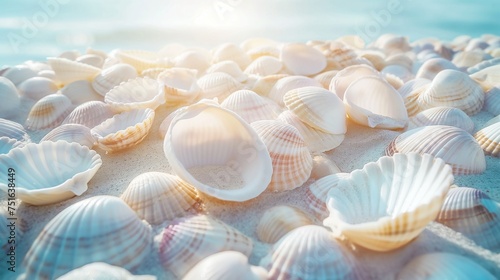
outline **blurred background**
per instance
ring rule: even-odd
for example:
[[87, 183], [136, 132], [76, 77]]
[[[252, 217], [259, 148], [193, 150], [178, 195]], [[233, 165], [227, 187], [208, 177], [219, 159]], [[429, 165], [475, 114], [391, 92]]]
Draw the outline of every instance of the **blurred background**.
[[382, 0], [372, 1], [350, 0], [154, 0], [130, 0], [0, 0], [0, 65], [12, 65], [28, 60], [45, 60], [47, 56], [54, 56], [65, 50], [79, 50], [83, 52], [88, 47], [109, 51], [115, 48], [157, 50], [169, 43], [180, 43], [187, 46], [198, 46], [208, 48], [227, 42], [239, 43], [249, 37], [265, 37], [284, 42], [334, 39], [342, 35], [357, 34], [369, 43], [383, 33], [394, 33], [408, 36], [411, 41], [425, 37], [434, 37], [444, 40], [450, 40], [462, 34], [474, 37], [489, 33], [498, 35], [500, 31], [500, 7], [495, 0], [472, 1], [460, 0]]

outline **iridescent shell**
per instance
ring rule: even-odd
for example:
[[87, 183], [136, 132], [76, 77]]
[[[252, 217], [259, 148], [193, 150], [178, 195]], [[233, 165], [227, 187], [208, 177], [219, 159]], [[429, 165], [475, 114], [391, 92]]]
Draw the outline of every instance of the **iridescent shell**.
[[316, 74], [322, 71], [326, 66], [326, 58], [324, 54], [318, 50], [312, 47], [299, 43], [290, 43], [282, 46], [280, 53], [280, 59], [284, 65], [292, 74], [297, 75], [301, 75], [305, 76], [312, 75]]
[[89, 128], [83, 125], [77, 124], [64, 124], [55, 128], [44, 136], [39, 142], [45, 141], [49, 141], [56, 142], [59, 140], [63, 140], [70, 143], [75, 142], [90, 149], [94, 146], [95, 140], [92, 136]]
[[496, 157], [500, 157], [500, 122], [496, 122], [478, 131], [474, 136], [477, 141], [486, 154], [491, 155]]
[[25, 123], [25, 127], [29, 130], [39, 130], [44, 129], [53, 128], [59, 125], [66, 118], [73, 108], [70, 99], [65, 96], [61, 94], [51, 94], [39, 100], [35, 104], [31, 109]]
[[62, 124], [80, 124], [85, 126], [91, 129], [100, 124], [104, 121], [108, 119], [113, 117], [114, 113], [109, 105], [103, 102], [99, 101], [90, 101], [82, 104], [75, 108], [64, 120]]
[[335, 173], [323, 177], [312, 183], [308, 188], [306, 195], [307, 203], [309, 207], [313, 212], [316, 218], [322, 221], [329, 216], [329, 212], [326, 205], [326, 201], [328, 193], [331, 188], [336, 187], [340, 180], [347, 178], [351, 175], [348, 173]]
[[202, 97], [207, 99], [211, 99], [217, 97], [221, 102], [228, 96], [232, 93], [243, 88], [242, 84], [235, 80], [231, 75], [225, 73], [219, 72], [207, 74], [202, 77], [197, 81], [198, 85], [202, 91]]
[[227, 61], [221, 61], [212, 65], [206, 70], [206, 74], [212, 73], [221, 72], [228, 74], [233, 77], [236, 81], [241, 82], [245, 82], [248, 78], [247, 74], [244, 73], [236, 62], [229, 60], [225, 60]]
[[63, 58], [49, 57], [47, 60], [52, 69], [55, 73], [57, 81], [58, 81], [66, 85], [79, 80], [84, 80], [91, 81], [100, 73], [101, 69], [92, 66], [87, 64], [81, 63]]
[[197, 76], [198, 72], [195, 70], [184, 68], [172, 68], [166, 70], [159, 74], [157, 80], [163, 90], [165, 94], [166, 104], [169, 106], [173, 106], [186, 103], [190, 103], [197, 98], [201, 94], [201, 90], [197, 82]]
[[412, 129], [417, 127], [433, 125], [441, 125], [454, 126], [462, 129], [472, 134], [474, 127], [474, 123], [470, 117], [461, 110], [457, 108], [451, 107], [435, 107], [423, 111], [412, 117], [409, 122], [408, 129]]
[[312, 220], [308, 216], [308, 215], [301, 210], [295, 207], [284, 205], [275, 206], [266, 210], [260, 219], [256, 229], [257, 236], [262, 242], [274, 244], [285, 235], [291, 231], [299, 227], [313, 224]]
[[277, 74], [283, 69], [283, 64], [278, 58], [271, 56], [261, 56], [253, 61], [243, 72], [250, 75], [257, 75], [262, 77], [270, 75]]
[[95, 91], [104, 97], [112, 89], [120, 84], [120, 83], [128, 81], [130, 79], [135, 79], [137, 76], [137, 72], [135, 68], [130, 65], [122, 63], [119, 63], [108, 68], [104, 70], [96, 76], [92, 82], [92, 86]]
[[2, 102], [0, 105], [0, 118], [8, 117], [12, 116], [19, 110], [20, 102], [20, 97], [17, 89], [15, 85], [8, 79], [0, 76], [0, 90], [2, 98]]
[[94, 262], [75, 269], [57, 278], [57, 280], [85, 280], [92, 279], [125, 280], [157, 280], [157, 276], [147, 275], [133, 275], [126, 269], [103, 262]]
[[103, 97], [94, 90], [91, 83], [85, 80], [80, 80], [66, 85], [60, 90], [61, 94], [62, 94], [69, 98], [73, 104], [77, 106], [90, 101], [103, 101]]
[[153, 110], [165, 102], [165, 95], [159, 84], [156, 80], [148, 78], [138, 77], [124, 82], [110, 90], [106, 95], [104, 101], [111, 106], [114, 111], [121, 112], [128, 111], [134, 109], [142, 109], [149, 108]]
[[59, 89], [56, 83], [52, 80], [47, 78], [39, 77], [34, 77], [29, 79], [28, 79], [18, 85], [20, 95], [31, 99], [36, 101], [50, 94], [56, 93]]
[[278, 115], [274, 108], [275, 108], [271, 102], [273, 101], [266, 99], [254, 92], [249, 90], [239, 90], [234, 92], [230, 95], [221, 103], [221, 107], [228, 109], [234, 112], [244, 119], [249, 124], [255, 121], [264, 120], [271, 120], [276, 119]]
[[275, 82], [275, 83], [269, 92], [268, 97], [270, 98], [279, 105], [283, 107], [285, 105], [283, 99], [284, 95], [290, 90], [308, 86], [322, 87], [322, 85], [317, 81], [311, 78], [303, 76], [288, 76], [284, 77]]
[[0, 137], [6, 137], [14, 139], [21, 142], [31, 142], [30, 136], [28, 134], [22, 125], [16, 122], [9, 120], [0, 118]]

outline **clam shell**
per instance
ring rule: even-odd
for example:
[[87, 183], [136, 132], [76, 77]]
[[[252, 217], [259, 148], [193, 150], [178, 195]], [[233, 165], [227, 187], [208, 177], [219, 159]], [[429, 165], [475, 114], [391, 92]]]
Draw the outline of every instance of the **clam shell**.
[[206, 74], [220, 72], [228, 74], [234, 78], [235, 80], [239, 82], [243, 82], [247, 80], [248, 78], [247, 74], [244, 73], [236, 62], [229, 60], [224, 60], [226, 61], [221, 61], [212, 65], [206, 70]]
[[157, 81], [159, 82], [160, 86], [164, 90], [166, 102], [167, 105], [175, 105], [187, 103], [191, 103], [195, 99], [196, 99], [201, 92], [201, 90], [197, 82], [197, 71], [195, 70], [184, 68], [172, 68], [164, 71], [158, 75]]
[[281, 191], [291, 190], [299, 187], [307, 181], [310, 176], [312, 168], [312, 158], [304, 140], [296, 128], [288, 124], [277, 121], [262, 120], [250, 124], [262, 140], [266, 146], [272, 160], [272, 177], [271, 181], [267, 187], [268, 190], [276, 192]]
[[404, 81], [398, 77], [392, 74], [388, 73], [382, 75], [385, 80], [395, 89], [397, 90], [403, 86], [404, 85]]
[[226, 43], [221, 45], [213, 52], [212, 63], [215, 64], [219, 62], [228, 60], [233, 61], [239, 65], [240, 69], [245, 69], [251, 62], [250, 58], [246, 52], [238, 46], [234, 44], [230, 43]]
[[269, 271], [268, 275], [269, 279], [363, 279], [364, 274], [354, 258], [347, 248], [338, 243], [328, 231], [323, 227], [312, 225], [308, 225], [295, 229], [286, 235], [276, 243], [268, 254], [260, 260], [260, 265]]
[[121, 112], [137, 109], [144, 109], [149, 108], [153, 110], [165, 102], [165, 95], [163, 89], [161, 89], [159, 84], [156, 80], [148, 78], [138, 77], [124, 82], [110, 90], [106, 95], [104, 101], [112, 107], [114, 111]]
[[500, 57], [496, 58], [493, 58], [479, 63], [471, 67], [467, 68], [467, 73], [469, 74], [473, 74], [478, 72], [482, 70], [492, 66], [499, 65], [500, 63]]
[[154, 120], [155, 112], [151, 109], [147, 108], [145, 109], [136, 109], [118, 114], [103, 122], [99, 125], [91, 129], [91, 134], [96, 140], [99, 147], [107, 152], [116, 152], [136, 145], [142, 141], [148, 134]]
[[191, 212], [203, 212], [204, 206], [195, 188], [186, 183], [176, 176], [165, 173], [155, 172], [148, 172], [135, 177], [130, 183], [121, 197], [138, 215], [142, 219], [146, 220], [151, 224], [159, 224], [165, 221], [184, 216]]
[[70, 143], [75, 142], [83, 146], [85, 146], [91, 149], [95, 143], [95, 139], [92, 136], [89, 128], [83, 125], [77, 124], [64, 124], [55, 128], [43, 137], [39, 142], [46, 141], [51, 141], [56, 142], [59, 140], [63, 140]]
[[441, 125], [454, 126], [462, 129], [472, 134], [474, 127], [474, 123], [470, 117], [461, 110], [457, 108], [449, 107], [435, 107], [423, 111], [412, 117], [409, 122], [408, 129], [412, 129], [417, 127], [433, 125]]
[[210, 280], [231, 280], [235, 279], [246, 280], [267, 280], [267, 272], [263, 267], [249, 265], [247, 256], [237, 251], [224, 251], [208, 256], [195, 265], [182, 279], [185, 280], [197, 280], [201, 279]]
[[21, 83], [18, 87], [20, 95], [31, 99], [36, 101], [50, 94], [56, 93], [59, 89], [55, 82], [50, 79], [41, 77], [34, 77], [28, 79]]
[[252, 75], [257, 75], [262, 77], [277, 74], [283, 69], [283, 64], [278, 58], [271, 56], [260, 56], [251, 63], [244, 71], [245, 74]]
[[394, 53], [398, 53], [410, 50], [411, 48], [407, 37], [397, 35], [393, 34], [384, 34], [380, 36], [379, 36], [375, 42], [372, 45], [384, 51], [389, 54]]
[[9, 120], [1, 118], [0, 119], [0, 137], [4, 137], [3, 136], [14, 139], [21, 142], [31, 142], [30, 136], [28, 134], [22, 125], [16, 122]]
[[[287, 74], [273, 74], [275, 75], [263, 76], [265, 77], [260, 77], [256, 80], [251, 88], [254, 91], [260, 95], [264, 96], [268, 96], [270, 92], [276, 83], [283, 78], [290, 76]], [[284, 91], [283, 96], [285, 92]]]
[[242, 84], [235, 80], [230, 74], [219, 72], [204, 75], [197, 81], [198, 85], [202, 91], [202, 97], [208, 99], [212, 99], [216, 97], [221, 101], [222, 101], [228, 96], [232, 93], [243, 88]]
[[483, 61], [485, 57], [483, 51], [481, 50], [474, 50], [470, 51], [461, 51], [457, 53], [453, 56], [452, 62], [459, 68], [465, 68], [471, 67]]
[[[271, 180], [272, 170], [271, 158], [262, 141], [250, 125], [234, 113], [228, 110], [207, 102], [190, 105], [180, 112], [172, 121], [165, 137], [164, 144], [164, 152], [173, 170], [177, 175], [200, 191], [211, 196], [224, 200], [235, 201], [244, 201], [254, 198], [264, 191]], [[219, 170], [206, 171], [201, 174], [196, 174], [190, 171], [194, 168], [211, 168], [216, 166]], [[224, 185], [232, 183], [229, 189]], [[235, 186], [233, 182], [240, 183]]]
[[108, 68], [104, 70], [96, 76], [92, 82], [92, 86], [94, 90], [102, 96], [106, 96], [107, 93], [116, 86], [118, 86], [120, 83], [128, 81], [130, 79], [135, 79], [137, 76], [137, 72], [133, 66], [123, 63], [119, 63]]
[[483, 108], [483, 110], [485, 110], [490, 113], [497, 116], [500, 115], [500, 86], [499, 86], [491, 88], [488, 92], [486, 92], [485, 102]]
[[353, 65], [346, 68], [338, 72], [336, 76], [332, 79], [329, 85], [329, 90], [333, 92], [342, 100], [343, 100], [346, 89], [355, 81], [363, 77], [372, 76], [377, 76], [380, 74], [373, 67], [366, 65]]
[[130, 65], [134, 67], [137, 71], [139, 73], [147, 69], [152, 68], [163, 67], [167, 67], [172, 66], [170, 62], [161, 58], [157, 53], [153, 52], [146, 51], [140, 50], [119, 50], [114, 53], [114, 55], [121, 63], [125, 63]]
[[480, 84], [484, 91], [487, 91], [496, 86], [500, 86], [500, 64], [492, 66], [491, 66], [470, 75], [470, 77]]
[[411, 70], [413, 66], [413, 59], [408, 56], [407, 54], [401, 53], [397, 53], [391, 55], [386, 58], [385, 65], [387, 66], [391, 65], [395, 65], [402, 66], [409, 70]]
[[280, 79], [276, 82], [269, 92], [268, 96], [275, 102], [279, 105], [283, 107], [285, 105], [283, 98], [286, 93], [291, 90], [303, 87], [312, 86], [319, 87], [323, 86], [317, 81], [311, 78], [302, 76], [288, 76]]
[[415, 77], [411, 71], [412, 70], [410, 70], [404, 66], [398, 65], [386, 65], [380, 72], [380, 73], [385, 74], [390, 74], [394, 75], [398, 77], [405, 82], [409, 81]]
[[254, 92], [249, 90], [239, 90], [234, 92], [230, 95], [221, 103], [221, 107], [228, 109], [234, 112], [244, 119], [246, 122], [251, 123], [255, 121], [262, 120], [271, 120], [276, 119], [278, 115], [274, 108], [276, 108], [271, 104], [274, 101], [268, 100]]
[[486, 154], [491, 155], [496, 157], [500, 157], [500, 121], [490, 125], [478, 131], [474, 136], [477, 141]]
[[339, 71], [337, 70], [331, 70], [329, 71], [323, 72], [315, 76], [314, 79], [321, 83], [322, 85], [325, 89], [329, 89], [330, 84], [333, 78], [337, 75]]
[[102, 68], [102, 67], [104, 63], [104, 59], [102, 56], [94, 54], [87, 54], [80, 56], [74, 61], [90, 65], [91, 66], [98, 68]]
[[42, 230], [32, 245], [24, 260], [26, 268], [26, 279], [54, 279], [80, 266], [94, 262], [104, 262], [130, 270], [138, 267], [151, 252], [152, 238], [151, 229], [139, 220], [134, 212], [120, 198], [109, 196], [95, 196], [76, 203], [65, 209], [51, 220]]
[[248, 257], [251, 253], [253, 248], [253, 244], [251, 239], [232, 227], [216, 219], [206, 215], [198, 215], [175, 220], [162, 231], [159, 249], [160, 261], [163, 267], [171, 271], [176, 277], [181, 278], [200, 261], [213, 254], [225, 251], [237, 251], [242, 253]]
[[446, 59], [442, 58], [433, 58], [426, 61], [425, 61], [419, 69], [416, 75], [416, 78], [423, 78], [431, 80], [433, 80], [436, 75], [440, 72], [446, 69], [459, 70], [453, 63]]
[[87, 64], [77, 62], [63, 58], [49, 57], [47, 60], [52, 69], [55, 73], [57, 80], [66, 85], [79, 80], [84, 80], [91, 81], [100, 73], [101, 69]]
[[0, 105], [0, 117], [2, 118], [11, 116], [15, 114], [19, 108], [20, 102], [20, 97], [17, 89], [15, 85], [8, 79], [0, 76], [0, 90], [3, 102]]
[[282, 46], [280, 53], [280, 59], [284, 65], [292, 74], [297, 75], [302, 75], [307, 76], [316, 74], [322, 71], [326, 66], [326, 59], [325, 55], [318, 50], [312, 47], [299, 43], [290, 43]]
[[112, 110], [110, 105], [100, 101], [90, 101], [82, 104], [76, 107], [64, 120], [62, 124], [80, 124], [85, 126], [91, 129], [100, 124], [109, 118], [112, 118], [114, 114]]
[[103, 97], [94, 90], [91, 83], [85, 80], [79, 80], [81, 81], [76, 81], [65, 86], [60, 90], [61, 94], [62, 94], [69, 98], [73, 104], [77, 106], [82, 104], [86, 102], [95, 101], [103, 101]]
[[275, 243], [290, 231], [299, 227], [313, 224], [312, 220], [308, 216], [308, 215], [301, 210], [295, 207], [284, 205], [279, 205], [266, 210], [260, 219], [256, 231], [257, 235], [260, 240], [266, 243]]
[[450, 166], [446, 165], [444, 161], [427, 154], [407, 153], [409, 154], [396, 154], [391, 157], [381, 157], [378, 161], [366, 164], [363, 169], [353, 171], [348, 178], [340, 180], [337, 187], [331, 188], [328, 194], [327, 205], [330, 215], [323, 223], [334, 231], [334, 235], [344, 237], [356, 244], [375, 251], [389, 251], [405, 245], [418, 236], [424, 229], [427, 224], [435, 219], [441, 208], [446, 194], [454, 180]]
[[408, 131], [395, 138], [389, 145], [386, 150], [386, 154], [390, 156], [396, 153], [403, 153], [416, 152], [420, 154], [427, 153], [439, 158], [443, 159], [446, 163], [451, 165], [455, 175], [474, 174], [482, 173], [486, 168], [486, 160], [482, 149], [475, 139], [467, 132], [459, 128], [451, 126], [434, 125], [432, 126], [420, 127]]
[[[52, 142], [50, 141], [44, 141], [39, 144], [31, 143], [27, 144], [23, 147], [11, 150], [8, 154], [0, 155], [0, 165], [5, 171], [9, 168], [14, 168], [16, 172], [16, 197], [27, 203], [35, 205], [41, 205], [59, 202], [70, 198], [76, 195], [80, 195], [87, 190], [87, 184], [92, 178], [102, 164], [101, 158], [96, 152], [76, 143], [69, 143], [65, 141]], [[0, 189], [7, 192], [8, 188], [8, 182], [7, 177], [0, 178]]]
[[5, 71], [2, 75], [5, 78], [9, 80], [16, 86], [20, 84], [24, 81], [30, 78], [38, 76], [37, 75], [37, 73], [29, 67], [25, 65], [17, 65], [13, 67], [11, 67]]
[[204, 73], [207, 68], [211, 65], [210, 61], [211, 57], [200, 51], [194, 50], [188, 50], [176, 56], [173, 60], [175, 67], [192, 69], [198, 71], [198, 73]]
[[0, 154], [5, 154], [9, 153], [9, 151], [15, 148], [21, 147], [24, 146], [24, 143], [15, 139], [4, 136], [0, 136]]
[[126, 280], [157, 280], [156, 276], [148, 275], [133, 275], [127, 270], [123, 268], [105, 263], [106, 262], [95, 262], [83, 266], [73, 270], [56, 279], [59, 280], [84, 280], [93, 279]]
[[348, 173], [340, 173], [340, 170], [339, 173], [331, 174], [323, 177], [312, 183], [308, 188], [306, 195], [307, 203], [309, 207], [313, 212], [316, 218], [322, 221], [329, 216], [329, 212], [326, 205], [326, 201], [328, 193], [331, 188], [336, 187], [341, 179], [346, 179], [351, 175]]
[[42, 129], [53, 128], [57, 126], [66, 118], [73, 108], [70, 99], [65, 96], [61, 94], [51, 94], [41, 99], [35, 103], [30, 112], [25, 123], [25, 127], [29, 130], [38, 130]]
[[310, 178], [316, 180], [329, 175], [341, 172], [337, 165], [336, 165], [334, 161], [330, 160], [325, 154], [321, 153], [322, 154], [314, 154], [313, 157], [313, 167]]
[[357, 53], [353, 49], [343, 46], [334, 46], [332, 50], [331, 45], [330, 48], [324, 51], [327, 58], [327, 65], [325, 69], [330, 70], [340, 70], [350, 66], [364, 64], [369, 65], [372, 63], [363, 57], [359, 57]]

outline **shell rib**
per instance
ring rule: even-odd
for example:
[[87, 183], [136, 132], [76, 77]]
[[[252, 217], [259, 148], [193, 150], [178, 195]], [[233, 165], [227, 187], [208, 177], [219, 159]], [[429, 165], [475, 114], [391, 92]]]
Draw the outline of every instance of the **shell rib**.
[[197, 82], [197, 77], [198, 71], [196, 70], [184, 68], [172, 68], [164, 71], [159, 74], [157, 79], [159, 83], [165, 94], [166, 103], [168, 106], [189, 103], [196, 99], [201, 92]]
[[283, 98], [286, 93], [290, 90], [308, 86], [322, 87], [322, 85], [317, 81], [311, 78], [302, 76], [287, 76], [282, 78], [275, 82], [275, 83], [269, 92], [268, 96], [275, 102], [281, 106], [285, 106]]
[[95, 91], [104, 97], [112, 89], [120, 84], [120, 83], [128, 81], [130, 79], [135, 79], [137, 76], [137, 71], [131, 65], [120, 63], [103, 70], [100, 74], [96, 76], [92, 82], [92, 86]]
[[500, 157], [500, 122], [496, 122], [478, 131], [474, 136], [477, 141], [486, 154], [491, 155], [496, 157]]
[[474, 129], [474, 123], [470, 117], [461, 110], [457, 108], [451, 107], [435, 107], [423, 111], [411, 118], [409, 122], [408, 129], [412, 129], [418, 127], [433, 125], [444, 125], [457, 127], [462, 129], [468, 132], [468, 133], [472, 133]]
[[74, 61], [64, 58], [56, 58], [52, 57], [47, 59], [48, 64], [51, 66], [52, 70], [54, 70], [57, 80], [66, 85], [79, 80], [84, 80], [91, 81], [100, 73], [101, 69], [90, 65]]
[[62, 124], [80, 124], [85, 126], [91, 129], [100, 124], [106, 120], [113, 117], [114, 113], [110, 105], [100, 101], [90, 101], [82, 104], [75, 108], [65, 119]]
[[5, 154], [9, 153], [9, 151], [15, 148], [21, 147], [25, 145], [24, 143], [15, 139], [4, 136], [0, 136], [0, 154]]
[[222, 102], [221, 107], [228, 109], [234, 112], [244, 119], [246, 122], [251, 123], [255, 121], [264, 120], [272, 120], [278, 117], [271, 100], [266, 99], [254, 92], [249, 90], [239, 90], [234, 92], [230, 95]]
[[336, 187], [341, 179], [345, 179], [349, 177], [350, 173], [336, 173], [321, 178], [311, 184], [308, 188], [306, 195], [307, 203], [314, 214], [319, 220], [323, 220], [329, 216], [329, 212], [326, 205], [326, 201], [328, 193], [330, 189]]
[[149, 108], [153, 110], [165, 102], [165, 96], [163, 91], [160, 87], [158, 82], [154, 79], [138, 77], [124, 82], [110, 90], [106, 95], [104, 101], [112, 107], [116, 112], [122, 112], [137, 109]]
[[243, 88], [243, 86], [230, 75], [226, 73], [220, 72], [215, 73], [207, 74], [202, 77], [197, 81], [198, 85], [202, 91], [202, 97], [207, 99], [211, 99], [217, 97], [221, 102], [228, 96], [232, 93]]
[[260, 220], [256, 230], [257, 235], [260, 240], [267, 243], [275, 243], [286, 234], [296, 228], [307, 225], [313, 224], [312, 220], [301, 210], [295, 207], [284, 205], [279, 205], [266, 210]]
[[90, 149], [93, 147], [96, 141], [92, 136], [89, 128], [83, 125], [77, 124], [64, 124], [54, 129], [44, 136], [39, 142], [46, 141], [50, 141], [57, 142], [58, 140], [62, 140], [70, 143], [75, 142]]
[[73, 109], [71, 101], [65, 96], [60, 94], [51, 94], [39, 100], [31, 109], [27, 119], [25, 123], [26, 128], [30, 130], [37, 130], [44, 129], [53, 128], [59, 125], [67, 116], [71, 111]]
[[9, 120], [1, 118], [0, 119], [0, 137], [6, 137], [18, 140], [18, 141], [27, 143], [31, 141], [30, 137], [22, 125], [16, 122]]

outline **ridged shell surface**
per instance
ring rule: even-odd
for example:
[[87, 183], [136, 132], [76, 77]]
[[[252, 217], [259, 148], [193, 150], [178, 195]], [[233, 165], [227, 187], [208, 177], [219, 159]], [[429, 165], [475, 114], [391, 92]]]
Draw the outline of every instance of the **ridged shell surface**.
[[491, 155], [496, 157], [500, 157], [500, 122], [496, 122], [478, 131], [474, 136], [477, 141], [486, 154]]
[[130, 65], [122, 63], [119, 63], [108, 68], [104, 70], [96, 76], [92, 82], [92, 86], [95, 91], [101, 95], [104, 96], [113, 88], [121, 83], [137, 77], [137, 71]]
[[31, 141], [30, 137], [22, 125], [16, 122], [9, 120], [1, 118], [0, 119], [0, 137], [6, 137], [10, 138], [15, 139], [22, 142], [31, 142]]
[[279, 105], [283, 107], [285, 105], [283, 98], [286, 93], [290, 90], [309, 86], [322, 87], [322, 85], [317, 81], [311, 78], [303, 76], [285, 76], [287, 77], [280, 78], [273, 86], [270, 90], [268, 96], [275, 102]]
[[92, 136], [89, 128], [83, 125], [77, 124], [65, 124], [55, 128], [45, 135], [40, 141], [40, 142], [44, 141], [48, 141], [57, 142], [58, 140], [62, 140], [70, 143], [75, 142], [90, 149], [92, 148], [96, 141]]
[[110, 105], [100, 101], [90, 101], [82, 104], [78, 106], [64, 119], [63, 124], [80, 124], [86, 126], [91, 129], [100, 124], [106, 120], [113, 117], [114, 113]]
[[14, 148], [21, 147], [25, 145], [24, 143], [15, 139], [4, 136], [0, 136], [0, 154], [6, 154], [11, 150]]
[[322, 221], [329, 216], [329, 212], [326, 205], [326, 201], [328, 193], [330, 189], [336, 187], [341, 179], [345, 179], [349, 177], [350, 173], [336, 173], [325, 176], [312, 183], [308, 188], [306, 195], [307, 203], [310, 208], [318, 219]]
[[485, 101], [483, 109], [492, 114], [497, 116], [500, 115], [500, 86], [498, 86], [491, 88], [486, 94]]
[[185, 68], [171, 68], [164, 71], [159, 74], [157, 79], [165, 94], [166, 104], [169, 105], [176, 105], [180, 104], [189, 103], [196, 99], [201, 92], [201, 90], [197, 83], [197, 79], [198, 71], [196, 70]]
[[433, 125], [441, 125], [454, 126], [462, 129], [468, 132], [468, 133], [472, 133], [474, 129], [474, 123], [470, 117], [461, 110], [457, 108], [451, 107], [435, 107], [423, 111], [412, 117], [409, 122], [408, 129], [412, 129], [417, 127]]
[[202, 97], [207, 99], [211, 99], [217, 97], [221, 102], [228, 96], [232, 93], [238, 90], [242, 89], [243, 86], [229, 74], [220, 72], [215, 73], [207, 74], [200, 78], [197, 82], [202, 91]]
[[276, 119], [278, 115], [272, 103], [270, 102], [274, 102], [265, 98], [252, 91], [248, 90], [239, 90], [234, 92], [230, 95], [221, 103], [221, 107], [228, 109], [234, 112], [244, 119], [246, 122], [251, 123], [255, 121], [262, 120], [271, 120]]
[[283, 68], [283, 64], [278, 58], [271, 56], [261, 56], [253, 61], [244, 71], [245, 74], [253, 75], [257, 75], [262, 77], [279, 73]]
[[69, 272], [56, 279], [59, 280], [86, 280], [90, 279], [101, 280], [107, 279], [108, 280], [156, 280], [158, 277], [151, 275], [133, 275], [127, 270], [123, 268], [105, 263], [106, 262], [95, 262], [80, 267]]
[[137, 109], [142, 109], [149, 108], [153, 110], [165, 102], [165, 96], [163, 91], [156, 80], [148, 78], [138, 77], [124, 82], [110, 90], [106, 95], [104, 101], [112, 107], [116, 111], [122, 112]]
[[56, 76], [56, 79], [65, 85], [79, 80], [84, 80], [91, 81], [100, 73], [101, 69], [82, 63], [63, 58], [59, 58], [49, 57], [47, 60], [48, 63], [54, 71]]
[[27, 119], [25, 123], [25, 127], [30, 130], [37, 130], [51, 128], [55, 127], [62, 123], [62, 122], [72, 110], [72, 104], [70, 100], [65, 96], [61, 94], [51, 94], [41, 99], [32, 107], [30, 111]]
[[281, 206], [276, 206], [266, 210], [260, 219], [256, 231], [257, 235], [260, 240], [264, 242], [273, 244], [289, 232], [296, 228], [307, 225], [311, 225], [313, 224], [312, 220], [308, 216], [308, 215], [298, 208], [292, 206], [280, 205]]

